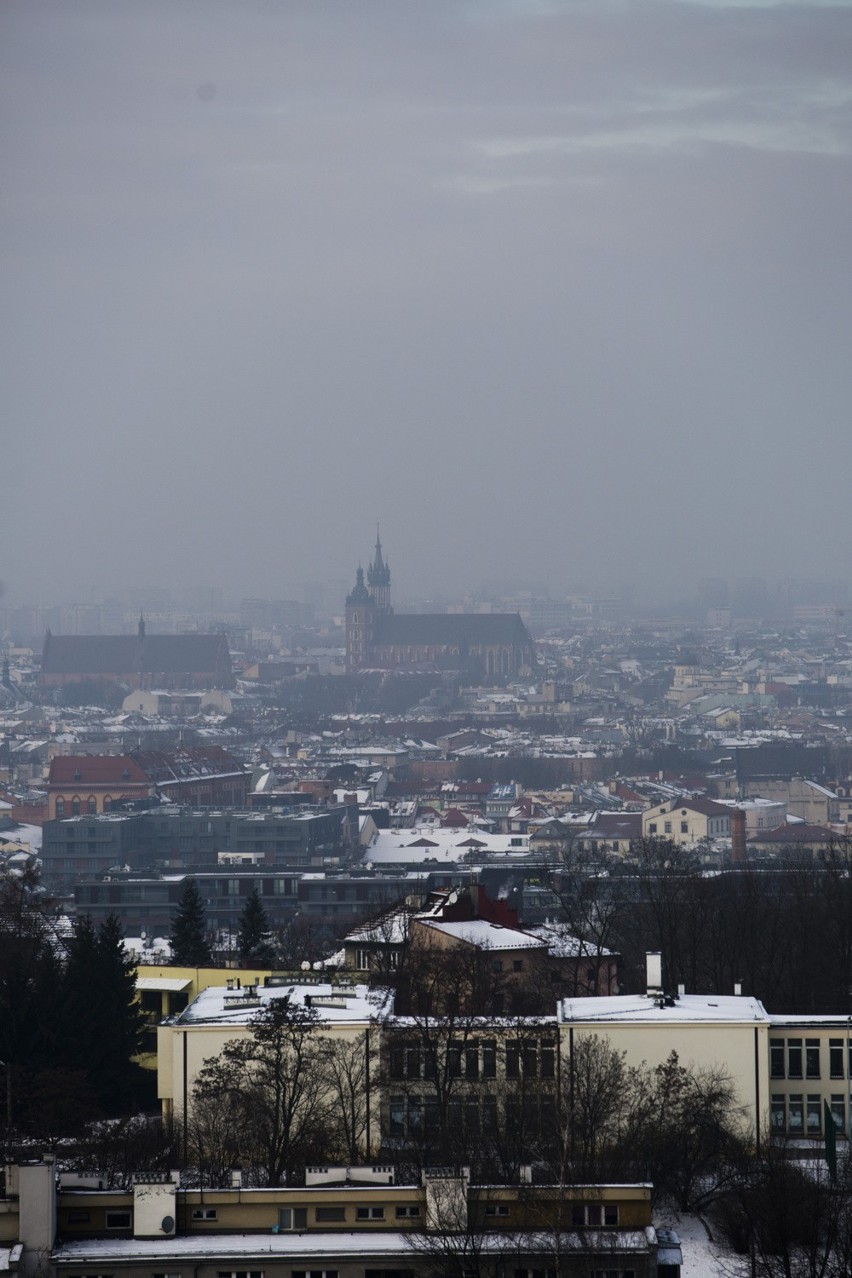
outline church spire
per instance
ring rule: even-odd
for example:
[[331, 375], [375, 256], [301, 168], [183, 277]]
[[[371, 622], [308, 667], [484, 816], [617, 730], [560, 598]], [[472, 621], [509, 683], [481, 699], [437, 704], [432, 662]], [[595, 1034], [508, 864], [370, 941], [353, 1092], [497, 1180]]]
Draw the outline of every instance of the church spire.
[[371, 598], [378, 609], [387, 612], [391, 612], [390, 601], [390, 570], [389, 565], [383, 558], [380, 536], [380, 529], [377, 521], [377, 531], [374, 557], [373, 562], [368, 566], [367, 579]]
[[140, 615], [138, 625], [138, 637], [140, 640], [145, 638], [145, 627], [144, 616], [140, 610]]

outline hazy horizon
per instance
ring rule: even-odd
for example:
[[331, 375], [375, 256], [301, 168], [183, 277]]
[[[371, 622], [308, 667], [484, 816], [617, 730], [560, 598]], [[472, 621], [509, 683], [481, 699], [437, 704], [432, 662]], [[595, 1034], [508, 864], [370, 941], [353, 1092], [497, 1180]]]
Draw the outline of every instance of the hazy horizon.
[[850, 578], [850, 261], [852, 257], [852, 7], [819, 3], [670, 0], [503, 0], [226, 3], [9, 0], [0, 13], [4, 385], [7, 399], [0, 568], [5, 606], [131, 588], [220, 586], [228, 598], [283, 598], [300, 581], [348, 581], [370, 557], [378, 518], [399, 598], [457, 595], [488, 578], [544, 582], [555, 596], [581, 581], [685, 598], [700, 577]]

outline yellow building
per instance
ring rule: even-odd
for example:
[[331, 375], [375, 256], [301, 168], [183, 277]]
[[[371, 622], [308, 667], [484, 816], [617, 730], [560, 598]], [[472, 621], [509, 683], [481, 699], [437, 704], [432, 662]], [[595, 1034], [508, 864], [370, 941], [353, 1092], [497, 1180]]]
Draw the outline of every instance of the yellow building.
[[624, 1053], [628, 1067], [645, 1063], [650, 1069], [663, 1064], [676, 1051], [680, 1065], [698, 1071], [721, 1070], [730, 1078], [746, 1130], [756, 1144], [767, 1135], [769, 1118], [769, 1017], [759, 1000], [750, 997], [680, 994], [674, 997], [665, 996], [652, 987], [648, 994], [561, 1000], [558, 1010], [562, 1060], [568, 1061], [581, 1038], [592, 1035], [606, 1038], [615, 1050]]

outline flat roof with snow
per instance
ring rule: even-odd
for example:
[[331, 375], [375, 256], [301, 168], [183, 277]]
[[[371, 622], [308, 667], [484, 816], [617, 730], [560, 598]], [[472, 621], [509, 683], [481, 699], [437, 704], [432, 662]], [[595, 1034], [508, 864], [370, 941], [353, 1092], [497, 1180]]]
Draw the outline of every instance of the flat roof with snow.
[[634, 1023], [752, 1023], [769, 1024], [769, 1017], [760, 1001], [750, 996], [684, 995], [671, 999], [671, 1005], [660, 1006], [661, 998], [647, 995], [623, 995], [589, 998], [568, 998], [559, 1001], [557, 1013], [560, 1022], [595, 1023], [607, 1022]]

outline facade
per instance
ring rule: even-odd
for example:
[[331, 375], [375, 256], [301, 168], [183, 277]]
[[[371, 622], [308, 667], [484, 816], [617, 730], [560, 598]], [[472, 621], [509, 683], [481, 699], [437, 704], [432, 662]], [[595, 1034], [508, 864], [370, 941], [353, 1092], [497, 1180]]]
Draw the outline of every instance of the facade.
[[188, 747], [173, 751], [138, 751], [128, 755], [60, 755], [52, 759], [48, 777], [48, 809], [50, 819], [108, 812], [117, 804], [158, 796], [167, 801], [199, 806], [238, 806], [247, 804], [251, 776], [228, 751], [217, 745]]
[[47, 787], [49, 820], [54, 820], [83, 815], [92, 816], [110, 811], [114, 804], [154, 797], [155, 789], [154, 783], [132, 755], [61, 755], [53, 758], [50, 765]]
[[758, 999], [741, 996], [688, 995], [666, 996], [652, 987], [646, 995], [620, 995], [608, 998], [562, 1000], [557, 1008], [562, 1057], [569, 1060], [579, 1038], [592, 1035], [606, 1038], [614, 1049], [624, 1052], [628, 1066], [645, 1063], [652, 1068], [664, 1064], [672, 1052], [676, 1052], [681, 1066], [702, 1070], [722, 1070], [731, 1079], [745, 1130], [758, 1145], [769, 1129], [769, 1038], [770, 1018]]
[[346, 599], [346, 673], [367, 669], [395, 670], [400, 668], [427, 667], [460, 671], [469, 677], [492, 680], [512, 677], [532, 671], [535, 661], [533, 642], [519, 614], [423, 614], [395, 615], [391, 603], [391, 583], [389, 566], [383, 557], [381, 544], [377, 534], [374, 557], [368, 569], [366, 584], [363, 568], [358, 567], [355, 586]]
[[688, 798], [681, 796], [645, 810], [642, 814], [642, 837], [666, 839], [682, 847], [692, 847], [700, 842], [717, 838], [729, 838], [731, 829], [730, 809], [723, 804], [702, 798]]
[[83, 815], [47, 822], [43, 825], [42, 859], [45, 878], [53, 884], [73, 881], [84, 875], [100, 874], [126, 866], [132, 871], [201, 869], [212, 870], [231, 861], [237, 866], [249, 860], [257, 873], [267, 868], [295, 872], [334, 866], [342, 860], [347, 844], [348, 809], [341, 807], [317, 810], [278, 811], [195, 809], [168, 805], [137, 812]]
[[45, 636], [39, 680], [41, 688], [57, 688], [88, 681], [116, 683], [131, 689], [226, 689], [234, 687], [229, 646], [225, 634], [147, 635], [144, 620], [140, 617], [137, 635], [54, 635], [48, 630]]
[[425, 1172], [417, 1183], [397, 1184], [392, 1166], [306, 1168], [304, 1185], [269, 1190], [244, 1187], [238, 1172], [231, 1188], [192, 1190], [173, 1180], [135, 1183], [132, 1190], [114, 1190], [65, 1176], [57, 1190], [53, 1158], [8, 1168], [4, 1197], [0, 1198], [0, 1256], [7, 1250], [9, 1271], [56, 1278], [95, 1274], [137, 1278], [166, 1273], [176, 1278], [426, 1278], [467, 1253], [519, 1278], [548, 1273], [678, 1277], [681, 1255], [676, 1236], [653, 1227], [650, 1184], [480, 1186], [463, 1173], [445, 1167]]
[[839, 1134], [849, 1137], [852, 1126], [852, 1017], [803, 1017], [772, 1015], [769, 1019], [769, 1076], [771, 1127], [774, 1135], [781, 1137], [823, 1139], [829, 1112]]

